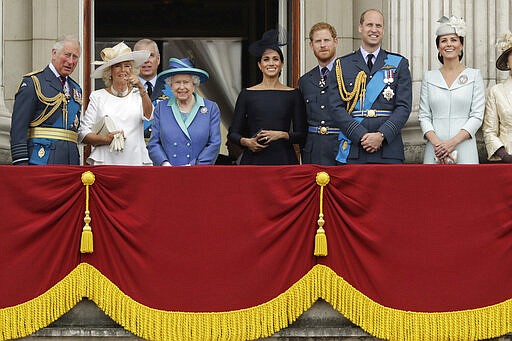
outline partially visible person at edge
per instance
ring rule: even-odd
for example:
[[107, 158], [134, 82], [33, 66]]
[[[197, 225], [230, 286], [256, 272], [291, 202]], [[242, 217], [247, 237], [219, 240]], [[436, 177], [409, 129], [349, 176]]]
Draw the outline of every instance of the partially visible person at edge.
[[299, 163], [293, 144], [303, 145], [306, 135], [306, 113], [303, 99], [300, 91], [282, 84], [279, 79], [284, 62], [283, 54], [279, 46], [285, 43], [279, 41], [279, 31], [271, 30], [264, 33], [262, 39], [252, 44], [249, 48], [249, 52], [258, 58], [258, 65], [263, 77], [261, 83], [241, 91], [236, 103], [233, 121], [229, 130], [228, 139], [245, 148], [240, 161], [240, 165], [282, 165]]
[[328, 79], [330, 109], [336, 120], [335, 127], [341, 130], [339, 137], [339, 150], [336, 159], [339, 164], [361, 164], [374, 163], [397, 164], [404, 163], [404, 148], [401, 131], [407, 121], [411, 111], [412, 95], [412, 86], [408, 60], [401, 55], [382, 50], [381, 45], [384, 34], [384, 16], [378, 9], [369, 9], [362, 13], [358, 30], [361, 36], [361, 48], [336, 60], [334, 65], [335, 73], [331, 74]]
[[418, 115], [421, 128], [427, 142], [425, 149], [424, 164], [454, 164], [475, 164], [479, 163], [475, 134], [482, 124], [485, 101], [485, 87], [479, 70], [467, 67], [461, 63], [466, 26], [463, 19], [452, 16], [451, 18], [443, 17], [439, 20], [440, 24], [436, 32], [436, 44], [438, 52], [438, 58], [442, 65], [440, 69], [425, 72], [422, 83]]
[[312, 26], [309, 33], [309, 45], [315, 56], [318, 63], [315, 67], [301, 77], [298, 82], [299, 89], [301, 90], [306, 106], [308, 128], [308, 132], [304, 148], [302, 150], [302, 163], [307, 164], [318, 164], [328, 166], [336, 165], [336, 156], [338, 152], [339, 141], [338, 143], [339, 128], [335, 128], [335, 120], [329, 107], [328, 94], [327, 96], [328, 84], [327, 79], [330, 72], [332, 71], [335, 58], [338, 41], [336, 30], [332, 25], [324, 22], [319, 22]]
[[509, 30], [497, 43], [500, 54], [496, 62], [496, 69], [503, 71], [509, 71], [508, 78], [502, 83], [492, 86], [488, 93], [485, 110], [483, 126], [482, 128], [488, 157], [489, 161], [500, 161], [506, 163], [512, 163], [512, 73], [511, 69], [512, 63], [512, 34]]
[[56, 42], [52, 48], [50, 64], [41, 70], [30, 73], [24, 76], [15, 97], [10, 134], [12, 164], [17, 165], [36, 165], [59, 164], [80, 165], [80, 159], [77, 144], [79, 120], [82, 102], [82, 91], [80, 87], [70, 76], [77, 64], [80, 56], [80, 42], [72, 36], [65, 36]]
[[[139, 79], [144, 86], [154, 106], [156, 106], [157, 99], [162, 96], [162, 91], [164, 87], [163, 81], [157, 82], [157, 78], [158, 68], [160, 64], [160, 55], [158, 47], [155, 41], [145, 38], [136, 42], [133, 49], [135, 51], [150, 51], [150, 57], [144, 63], [139, 66]], [[144, 121], [144, 136], [147, 142], [151, 134], [151, 128], [152, 120]]]
[[243, 152], [242, 148], [228, 139], [227, 140], [225, 144], [227, 149], [228, 154], [226, 155], [220, 153], [217, 158], [215, 165], [237, 165], [240, 163], [240, 159]]
[[[147, 92], [137, 76], [138, 66], [146, 61], [150, 55], [150, 51], [138, 51], [134, 52], [122, 42], [110, 48], [106, 48], [101, 51], [102, 61], [94, 62], [101, 65], [92, 74], [93, 78], [102, 78], [105, 88], [91, 92], [87, 109], [82, 117], [79, 132], [79, 140], [84, 143], [92, 145], [92, 151], [86, 162], [92, 165], [152, 165], [146, 149], [143, 133], [144, 121], [151, 118], [153, 106]], [[107, 119], [114, 123], [114, 127], [110, 127], [108, 131], [98, 131], [97, 127], [103, 125], [108, 126]], [[124, 144], [122, 148], [115, 147], [116, 142]]]
[[191, 61], [186, 58], [181, 59], [171, 58], [169, 62], [169, 69], [160, 73], [157, 78], [164, 80], [170, 87], [174, 96], [168, 100], [163, 100], [158, 102], [154, 112], [153, 130], [147, 148], [154, 165], [172, 166], [213, 165], [219, 153], [221, 140], [220, 133], [220, 110], [216, 103], [200, 96], [196, 91], [197, 87], [208, 79], [209, 75], [206, 71], [194, 67]]

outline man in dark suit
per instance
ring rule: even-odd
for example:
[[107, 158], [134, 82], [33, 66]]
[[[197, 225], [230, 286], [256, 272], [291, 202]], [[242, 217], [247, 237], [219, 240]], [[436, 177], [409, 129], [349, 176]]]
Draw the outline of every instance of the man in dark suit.
[[336, 157], [339, 145], [338, 138], [340, 130], [334, 126], [335, 121], [329, 108], [328, 94], [328, 75], [332, 69], [335, 58], [338, 40], [335, 28], [329, 24], [324, 22], [320, 22], [312, 26], [309, 35], [309, 44], [319, 64], [301, 77], [298, 83], [306, 104], [308, 126], [308, 133], [305, 145], [302, 151], [302, 163], [307, 164], [336, 165]]
[[[142, 84], [144, 84], [146, 90], [155, 107], [158, 98], [162, 96], [162, 92], [165, 84], [157, 79], [158, 68], [160, 64], [160, 54], [156, 42], [150, 39], [141, 39], [135, 43], [133, 50], [136, 51], [140, 51], [145, 50], [150, 52], [150, 58], [139, 67], [139, 78]], [[151, 134], [151, 125], [152, 121], [145, 121], [144, 128], [144, 136], [147, 142]]]
[[400, 55], [388, 52], [380, 48], [384, 33], [384, 18], [381, 12], [375, 9], [366, 10], [361, 16], [359, 27], [361, 38], [361, 48], [336, 60], [334, 67], [335, 72], [329, 78], [329, 96], [330, 108], [336, 118], [336, 127], [341, 128], [339, 152], [336, 159], [340, 164], [369, 163], [403, 163], [405, 158], [401, 131], [411, 113], [412, 91], [411, 79], [408, 60]]
[[55, 43], [52, 49], [51, 63], [42, 70], [30, 73], [24, 76], [17, 92], [13, 109], [10, 136], [12, 163], [16, 165], [28, 165], [65, 164], [80, 165], [80, 160], [77, 145], [77, 132], [82, 102], [82, 92], [80, 87], [70, 76], [78, 62], [80, 54], [80, 42], [72, 36], [66, 36]]

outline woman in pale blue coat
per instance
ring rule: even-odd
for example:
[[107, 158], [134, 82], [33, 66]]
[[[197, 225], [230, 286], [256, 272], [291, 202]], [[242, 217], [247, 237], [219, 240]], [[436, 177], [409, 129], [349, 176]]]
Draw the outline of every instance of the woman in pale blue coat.
[[460, 18], [453, 17], [449, 19], [444, 17], [440, 19], [441, 24], [436, 33], [436, 43], [438, 50], [438, 58], [443, 65], [439, 70], [430, 70], [425, 73], [422, 83], [419, 110], [419, 119], [422, 131], [427, 141], [424, 157], [424, 163], [456, 164], [475, 164], [479, 163], [475, 134], [482, 124], [485, 105], [485, 90], [482, 78], [479, 70], [465, 67], [460, 61], [463, 55], [462, 51], [465, 33], [465, 22]]
[[194, 91], [197, 86], [208, 79], [208, 72], [194, 67], [188, 59], [181, 59], [171, 58], [169, 62], [171, 68], [159, 74], [157, 79], [164, 79], [166, 84], [170, 87], [174, 98], [158, 102], [155, 109], [151, 136], [147, 146], [151, 160], [155, 166], [213, 165], [219, 153], [221, 140], [220, 133], [220, 112], [216, 103], [202, 97]]

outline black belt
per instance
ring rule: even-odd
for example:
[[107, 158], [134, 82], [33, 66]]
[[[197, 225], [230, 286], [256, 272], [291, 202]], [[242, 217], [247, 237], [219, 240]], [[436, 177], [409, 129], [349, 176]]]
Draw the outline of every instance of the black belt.
[[309, 132], [311, 133], [315, 133], [320, 135], [337, 134], [338, 134], [342, 131], [338, 128], [332, 128], [324, 126], [309, 126], [308, 131]]
[[354, 111], [350, 114], [354, 117], [363, 117], [367, 118], [378, 117], [387, 117], [391, 116], [392, 112], [392, 111], [387, 110], [383, 110], [369, 109], [370, 110], [358, 111]]

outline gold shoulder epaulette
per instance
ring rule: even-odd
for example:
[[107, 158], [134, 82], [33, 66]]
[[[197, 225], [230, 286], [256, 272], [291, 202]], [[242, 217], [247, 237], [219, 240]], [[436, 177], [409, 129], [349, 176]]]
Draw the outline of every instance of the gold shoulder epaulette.
[[40, 70], [30, 72], [30, 73], [24, 75], [23, 77], [27, 77], [43, 72], [44, 69], [40, 69]]

